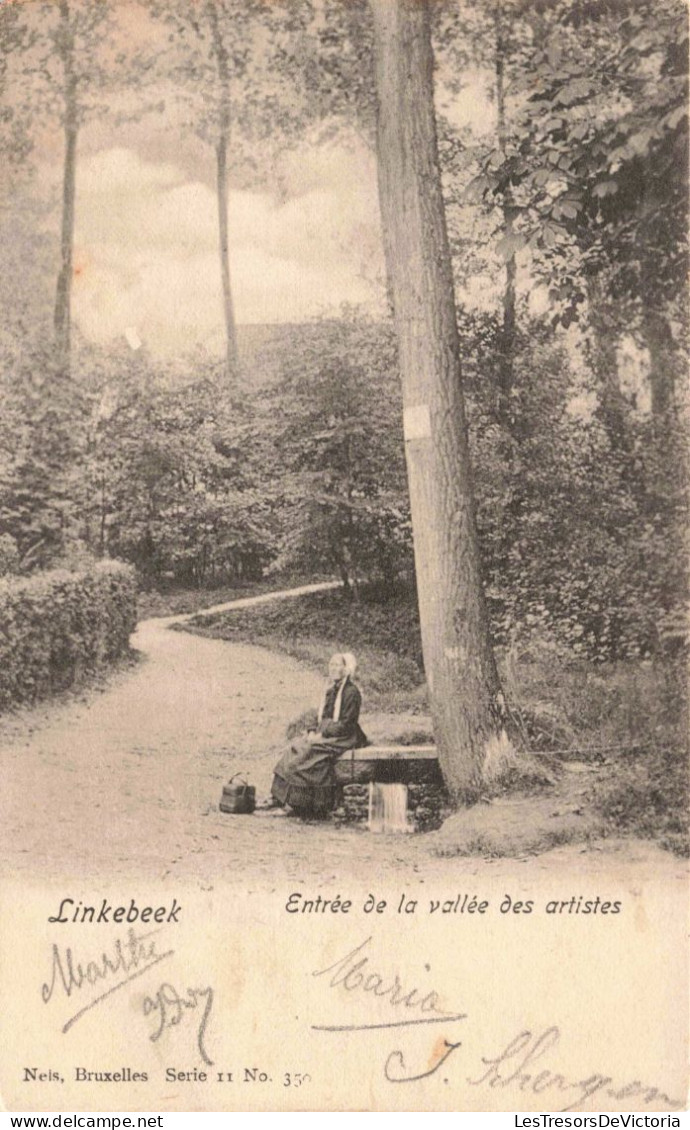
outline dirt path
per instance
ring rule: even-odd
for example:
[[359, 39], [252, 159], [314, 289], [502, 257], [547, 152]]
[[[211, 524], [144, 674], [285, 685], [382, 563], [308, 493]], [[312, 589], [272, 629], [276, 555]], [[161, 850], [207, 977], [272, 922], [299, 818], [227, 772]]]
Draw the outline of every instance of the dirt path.
[[[654, 875], [676, 878], [683, 870], [682, 863], [652, 845], [620, 842], [584, 852], [580, 846], [563, 847], [527, 861], [434, 858], [432, 837], [375, 837], [360, 829], [310, 825], [287, 819], [223, 816], [217, 809], [222, 785], [233, 773], [244, 769], [260, 795], [267, 792], [287, 722], [320, 697], [321, 679], [294, 661], [262, 649], [168, 630], [168, 625], [185, 617], [142, 621], [132, 641], [142, 661], [110, 679], [103, 689], [18, 712], [2, 720], [3, 786], [0, 808], [0, 836], [6, 874], [42, 877], [173, 878], [205, 887], [235, 879], [246, 887], [284, 882], [394, 876], [439, 878], [515, 872], [516, 866], [555, 875], [586, 871], [640, 879]], [[270, 599], [264, 596], [238, 602], [241, 606]]]

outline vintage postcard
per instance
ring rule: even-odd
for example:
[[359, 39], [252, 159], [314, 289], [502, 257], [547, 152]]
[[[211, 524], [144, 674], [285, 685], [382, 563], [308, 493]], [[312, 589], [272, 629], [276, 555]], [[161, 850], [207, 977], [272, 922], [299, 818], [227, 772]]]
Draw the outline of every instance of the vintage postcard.
[[0, 526], [1, 984], [0, 1098], [6, 1111], [439, 1111], [558, 1112], [577, 1126], [593, 1111], [648, 1116], [629, 1125], [677, 1126], [688, 1096], [687, 433], [687, 11], [679, 0], [0, 0], [1, 296]]

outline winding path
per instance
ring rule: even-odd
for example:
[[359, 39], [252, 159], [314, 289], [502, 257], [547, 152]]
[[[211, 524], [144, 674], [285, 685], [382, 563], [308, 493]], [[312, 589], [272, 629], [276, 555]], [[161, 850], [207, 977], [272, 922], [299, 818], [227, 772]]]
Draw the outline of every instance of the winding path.
[[[111, 677], [103, 688], [20, 711], [1, 720], [3, 786], [0, 807], [0, 843], [7, 875], [47, 878], [175, 878], [208, 887], [234, 879], [246, 886], [294, 880], [340, 881], [342, 876], [429, 875], [456, 880], [462, 875], [516, 870], [514, 860], [436, 859], [431, 854], [431, 837], [375, 837], [360, 829], [308, 824], [288, 819], [223, 816], [217, 809], [222, 785], [234, 773], [244, 769], [260, 795], [267, 792], [287, 721], [320, 697], [321, 679], [291, 659], [262, 648], [201, 637], [167, 629], [185, 616], [142, 621], [132, 641], [141, 656], [138, 664]], [[679, 862], [647, 845], [624, 845], [616, 860], [624, 868], [675, 870]], [[529, 862], [534, 869], [572, 870], [575, 854], [581, 872], [585, 858], [576, 847], [559, 849]], [[243, 607], [327, 587], [323, 585], [241, 600], [206, 611]], [[609, 851], [587, 854], [587, 867], [611, 867]]]

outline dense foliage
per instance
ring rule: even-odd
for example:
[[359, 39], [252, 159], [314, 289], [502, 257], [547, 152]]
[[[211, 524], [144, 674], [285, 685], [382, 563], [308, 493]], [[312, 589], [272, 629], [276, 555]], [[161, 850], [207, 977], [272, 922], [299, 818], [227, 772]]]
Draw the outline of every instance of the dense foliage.
[[[233, 184], [279, 195], [274, 157], [280, 147], [298, 150], [303, 130], [314, 140], [372, 136], [371, 30], [365, 4], [208, 4], [200, 24], [184, 5], [152, 5], [153, 29], [134, 52], [104, 49], [105, 23], [92, 27], [82, 0], [62, 6], [71, 23], [35, 28], [28, 17], [40, 4], [0, 9], [0, 89], [11, 87], [10, 109], [0, 114], [0, 143], [12, 200], [2, 226], [11, 258], [2, 286], [3, 326], [0, 343], [0, 573], [20, 576], [90, 558], [120, 558], [135, 565], [144, 585], [217, 586], [287, 568], [338, 573], [355, 590], [365, 577], [391, 584], [412, 574], [412, 548], [395, 352], [390, 325], [347, 310], [339, 317], [277, 327], [250, 356], [238, 327], [239, 379], [229, 383], [227, 357], [202, 349], [165, 363], [142, 347], [89, 343], [71, 327], [69, 367], [56, 354], [51, 318], [66, 261], [60, 210], [31, 174], [45, 142], [28, 110], [40, 103], [55, 125], [65, 125], [68, 67], [78, 68], [77, 125], [98, 114], [103, 135], [119, 145], [141, 112], [152, 129], [168, 118], [218, 152], [220, 124], [234, 130], [222, 170]], [[683, 290], [687, 266], [687, 33], [681, 0], [530, 3], [498, 0], [488, 5], [435, 5], [439, 136], [458, 299], [458, 319], [484, 573], [496, 642], [539, 636], [565, 644], [575, 656], [598, 660], [657, 657], [682, 646], [686, 590], [687, 460], [684, 431], [687, 312]], [[453, 110], [474, 82], [491, 120], [459, 124]], [[122, 98], [135, 74], [138, 111]], [[118, 11], [106, 0], [100, 9], [117, 23]]]
[[277, 461], [278, 476], [274, 500], [282, 531], [280, 564], [339, 573], [347, 586], [367, 576], [393, 581], [411, 565], [411, 531], [403, 449], [401, 400], [390, 325], [372, 324], [349, 311], [341, 320], [318, 323], [290, 335], [284, 346], [280, 380], [260, 398], [259, 432], [270, 444]]
[[[0, 570], [19, 574], [68, 562], [86, 553], [131, 561], [147, 586], [165, 583], [201, 587], [257, 578], [267, 569], [336, 574], [355, 587], [366, 577], [392, 583], [412, 573], [412, 541], [403, 452], [400, 402], [389, 326], [361, 320], [352, 314], [286, 333], [270, 343], [275, 379], [238, 402], [217, 380], [212, 363], [196, 364], [196, 380], [176, 381], [147, 358], [88, 349], [74, 379], [57, 378], [47, 398], [45, 358], [37, 352], [35, 371], [25, 362], [4, 385]], [[492, 387], [483, 379], [499, 334], [495, 319], [466, 313], [462, 320], [469, 422], [481, 543], [495, 641], [505, 644], [515, 633], [544, 634], [568, 644], [574, 653], [600, 660], [659, 654], [665, 621], [681, 618], [684, 595], [683, 517], [686, 503], [683, 465], [666, 459], [673, 421], [660, 438], [650, 417], [630, 404], [624, 407], [625, 444], [615, 444], [597, 406], [597, 374], [542, 319], [526, 317], [515, 350], [516, 398], [511, 432], [495, 421]]]
[[38, 573], [30, 578], [0, 580], [0, 621], [3, 629], [0, 641], [0, 709], [12, 704], [31, 701], [51, 692], [69, 687], [84, 674], [125, 653], [136, 622], [136, 579], [133, 569], [122, 564], [109, 562], [84, 571], [58, 570]]
[[666, 455], [675, 433], [680, 445], [679, 422], [669, 421], [664, 436], [659, 438], [651, 418], [627, 405], [624, 411], [626, 446], [613, 443], [606, 421], [596, 407], [597, 378], [560, 342], [554, 341], [546, 325], [533, 318], [515, 350], [514, 366], [519, 393], [514, 406], [515, 429], [511, 434], [496, 423], [489, 398], [480, 384], [470, 400], [470, 432], [475, 456], [478, 515], [495, 639], [506, 643], [514, 634], [545, 635], [569, 645], [574, 654], [600, 660], [660, 655], [662, 627], [673, 608], [680, 620], [686, 592], [683, 529], [687, 503], [684, 466], [680, 462], [670, 465]]

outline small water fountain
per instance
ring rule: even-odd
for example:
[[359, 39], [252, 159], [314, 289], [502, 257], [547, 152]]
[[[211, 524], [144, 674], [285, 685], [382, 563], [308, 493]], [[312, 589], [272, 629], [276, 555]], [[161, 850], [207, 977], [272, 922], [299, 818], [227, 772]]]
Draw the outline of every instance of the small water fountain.
[[368, 817], [368, 828], [371, 833], [407, 833], [414, 830], [408, 817], [408, 790], [406, 785], [398, 783], [387, 784], [371, 782], [369, 786]]

